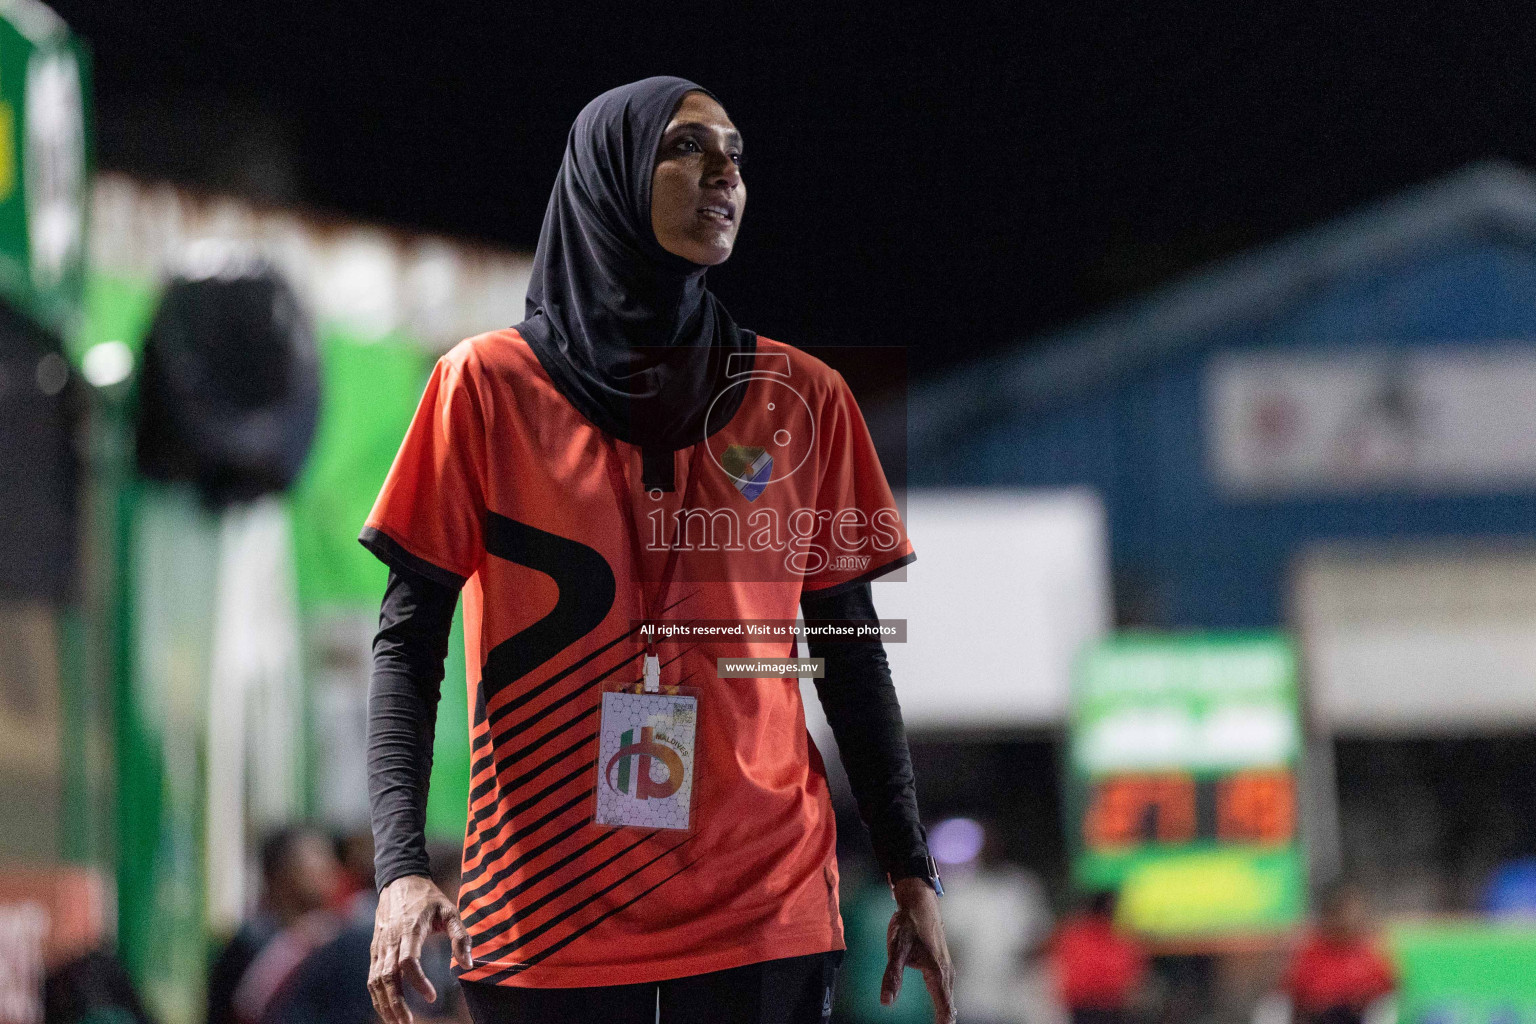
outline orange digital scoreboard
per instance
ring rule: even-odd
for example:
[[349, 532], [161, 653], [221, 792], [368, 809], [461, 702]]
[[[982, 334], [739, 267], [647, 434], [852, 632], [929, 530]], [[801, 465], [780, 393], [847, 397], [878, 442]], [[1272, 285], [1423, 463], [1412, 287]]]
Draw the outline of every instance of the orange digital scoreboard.
[[1191, 636], [1132, 635], [1112, 638], [1085, 654], [1073, 683], [1066, 790], [1067, 823], [1075, 882], [1083, 890], [1117, 889], [1125, 921], [1144, 933], [1172, 938], [1284, 930], [1297, 921], [1304, 909], [1305, 874], [1299, 831], [1297, 776], [1303, 746], [1293, 647], [1284, 635], [1244, 633]]
[[1203, 840], [1236, 845], [1283, 846], [1297, 839], [1297, 804], [1295, 779], [1289, 768], [1261, 768], [1202, 778], [1187, 771], [1107, 775], [1090, 783], [1087, 806], [1081, 819], [1082, 843], [1089, 850], [1104, 853], [1148, 846], [1184, 846]]

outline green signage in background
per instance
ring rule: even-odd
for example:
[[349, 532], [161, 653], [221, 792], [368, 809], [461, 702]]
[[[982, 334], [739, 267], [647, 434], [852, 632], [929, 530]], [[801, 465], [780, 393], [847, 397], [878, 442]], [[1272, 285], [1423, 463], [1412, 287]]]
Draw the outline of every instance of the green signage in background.
[[67, 339], [77, 331], [81, 321], [89, 181], [88, 58], [82, 45], [52, 11], [35, 0], [0, 0], [0, 296]]
[[1401, 1024], [1536, 1024], [1536, 928], [1528, 924], [1492, 924], [1469, 920], [1400, 923], [1388, 931], [1400, 974], [1397, 1017]]
[[1305, 872], [1297, 825], [1297, 772], [1302, 744], [1295, 654], [1290, 640], [1276, 633], [1243, 633], [1188, 636], [1126, 635], [1108, 640], [1084, 654], [1073, 682], [1066, 792], [1068, 838], [1075, 882], [1085, 890], [1118, 889], [1123, 922], [1155, 938], [1211, 938], [1282, 930], [1298, 922], [1304, 910]]
[[[417, 344], [401, 336], [368, 341], [334, 328], [323, 331], [320, 340], [324, 394], [319, 430], [305, 471], [290, 497], [300, 604], [308, 623], [338, 612], [362, 616], [370, 636], [376, 624], [389, 570], [356, 540], [410, 423], [434, 362]], [[465, 682], [462, 610], [456, 612], [438, 716], [426, 822], [428, 836], [441, 840], [462, 840], [466, 824], [471, 760], [468, 733], [468, 697]], [[315, 804], [324, 803], [320, 789], [336, 781], [319, 776], [311, 779]], [[366, 694], [367, 664], [359, 666]]]

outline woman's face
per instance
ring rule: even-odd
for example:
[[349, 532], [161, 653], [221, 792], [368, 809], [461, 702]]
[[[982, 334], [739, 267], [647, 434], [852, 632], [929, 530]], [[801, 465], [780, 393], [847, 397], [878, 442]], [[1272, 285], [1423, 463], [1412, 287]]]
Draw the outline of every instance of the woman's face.
[[746, 189], [740, 173], [742, 138], [720, 105], [706, 94], [691, 91], [682, 99], [658, 146], [651, 191], [651, 224], [658, 243], [668, 251], [701, 266], [721, 264], [731, 255], [746, 201]]

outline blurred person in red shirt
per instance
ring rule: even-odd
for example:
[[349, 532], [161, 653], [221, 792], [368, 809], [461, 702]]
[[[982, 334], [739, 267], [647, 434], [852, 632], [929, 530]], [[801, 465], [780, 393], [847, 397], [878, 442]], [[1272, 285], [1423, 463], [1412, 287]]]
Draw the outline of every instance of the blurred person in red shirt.
[[1147, 971], [1147, 956], [1138, 941], [1118, 929], [1115, 923], [1116, 894], [1111, 890], [1094, 893], [1085, 912], [1067, 918], [1059, 927], [1051, 940], [1049, 954], [1060, 1000], [1071, 1015], [1073, 1024], [1122, 1024], [1134, 1020]]
[[1376, 944], [1364, 895], [1353, 886], [1343, 882], [1327, 890], [1322, 896], [1318, 923], [1297, 949], [1281, 986], [1291, 999], [1296, 1024], [1360, 1024], [1369, 1005], [1396, 991], [1396, 976], [1393, 967]]

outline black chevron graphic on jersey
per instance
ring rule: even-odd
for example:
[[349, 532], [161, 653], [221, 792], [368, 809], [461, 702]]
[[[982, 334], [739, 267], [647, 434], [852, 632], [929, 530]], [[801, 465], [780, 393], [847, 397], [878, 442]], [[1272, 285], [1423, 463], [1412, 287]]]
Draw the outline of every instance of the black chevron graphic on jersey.
[[617, 584], [611, 567], [598, 551], [576, 541], [553, 534], [489, 511], [484, 535], [487, 554], [536, 570], [552, 578], [559, 589], [555, 607], [541, 619], [494, 647], [486, 657], [476, 701], [475, 723], [485, 722], [487, 706], [497, 694], [590, 633], [605, 619], [614, 602]]

